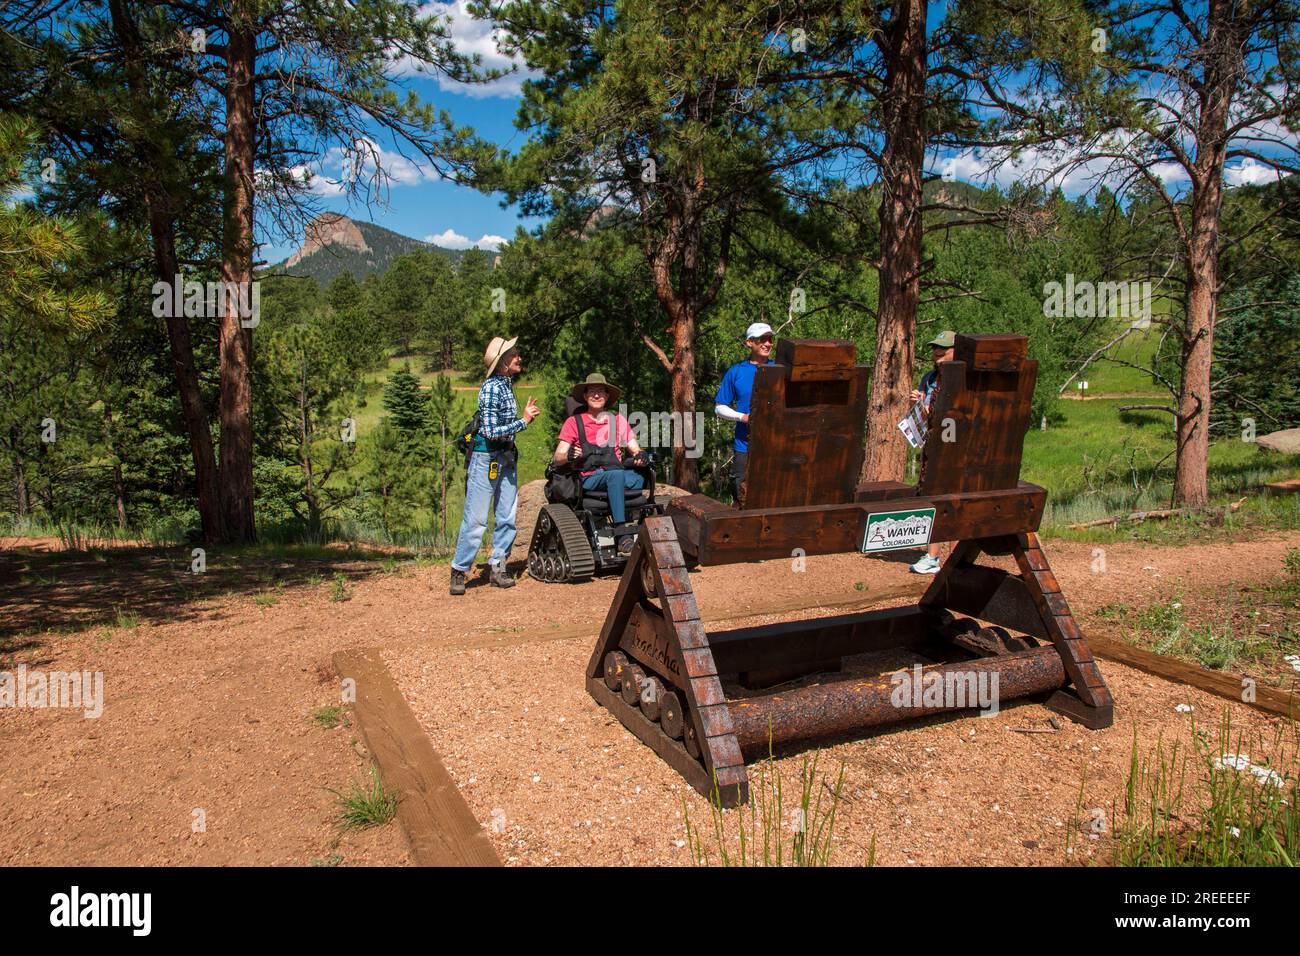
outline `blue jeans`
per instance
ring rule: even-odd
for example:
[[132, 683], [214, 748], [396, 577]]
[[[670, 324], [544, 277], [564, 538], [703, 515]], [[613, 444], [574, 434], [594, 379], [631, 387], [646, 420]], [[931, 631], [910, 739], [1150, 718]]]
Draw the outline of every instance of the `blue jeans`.
[[624, 490], [642, 490], [645, 486], [644, 477], [638, 472], [620, 469], [598, 471], [583, 479], [583, 487], [588, 490], [605, 489], [608, 493], [611, 518], [617, 525], [626, 521]]
[[[451, 569], [464, 572], [470, 570], [479, 551], [487, 524], [489, 508], [495, 511], [495, 525], [492, 538], [493, 549], [490, 561], [493, 567], [503, 571], [516, 535], [517, 485], [516, 466], [513, 453], [491, 452], [472, 452], [467, 471], [467, 482], [463, 516]], [[489, 480], [489, 463], [498, 461], [499, 471], [495, 481]]]

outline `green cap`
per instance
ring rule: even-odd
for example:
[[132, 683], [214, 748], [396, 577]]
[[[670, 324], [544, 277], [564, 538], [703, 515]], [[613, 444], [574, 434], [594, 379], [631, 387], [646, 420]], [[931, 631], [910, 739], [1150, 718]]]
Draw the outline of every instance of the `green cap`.
[[951, 348], [955, 346], [955, 332], [948, 330], [944, 330], [927, 344], [932, 347], [943, 348]]

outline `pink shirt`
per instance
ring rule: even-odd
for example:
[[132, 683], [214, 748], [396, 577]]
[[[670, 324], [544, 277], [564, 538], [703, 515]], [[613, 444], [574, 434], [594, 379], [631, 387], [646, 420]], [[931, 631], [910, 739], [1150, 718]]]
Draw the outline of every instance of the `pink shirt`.
[[[622, 458], [622, 447], [629, 443], [630, 433], [628, 422], [624, 417], [615, 413], [606, 413], [602, 421], [597, 421], [588, 413], [582, 413], [578, 416], [572, 416], [566, 420], [559, 433], [559, 441], [574, 445], [579, 445], [575, 418], [581, 418], [588, 443], [594, 446], [603, 446], [609, 444], [610, 424], [611, 420], [616, 421], [615, 430], [616, 442], [614, 451], [621, 462]], [[583, 471], [582, 476], [593, 475], [595, 471]]]

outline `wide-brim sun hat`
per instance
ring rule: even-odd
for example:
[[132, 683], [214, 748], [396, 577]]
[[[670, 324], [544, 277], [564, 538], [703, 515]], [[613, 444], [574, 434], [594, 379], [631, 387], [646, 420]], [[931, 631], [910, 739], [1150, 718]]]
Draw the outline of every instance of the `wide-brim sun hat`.
[[591, 373], [585, 380], [574, 385], [571, 391], [571, 395], [576, 402], [585, 403], [585, 394], [588, 386], [597, 385], [603, 386], [608, 394], [607, 405], [617, 400], [621, 392], [620, 388], [608, 382], [601, 373]]
[[484, 361], [487, 377], [493, 375], [502, 356], [514, 347], [519, 338], [504, 339], [500, 337], [494, 337], [488, 345], [484, 355]]

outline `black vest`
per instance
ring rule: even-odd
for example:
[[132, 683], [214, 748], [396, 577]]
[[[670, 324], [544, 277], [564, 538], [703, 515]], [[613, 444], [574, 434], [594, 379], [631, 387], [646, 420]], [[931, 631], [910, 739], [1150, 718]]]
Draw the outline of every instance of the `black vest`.
[[[580, 472], [592, 472], [600, 469], [617, 470], [624, 468], [617, 455], [616, 448], [608, 445], [593, 445], [587, 438], [582, 420], [583, 412], [571, 416], [577, 427], [578, 440], [583, 454], [578, 466]], [[609, 412], [611, 435], [617, 441], [617, 416]]]

